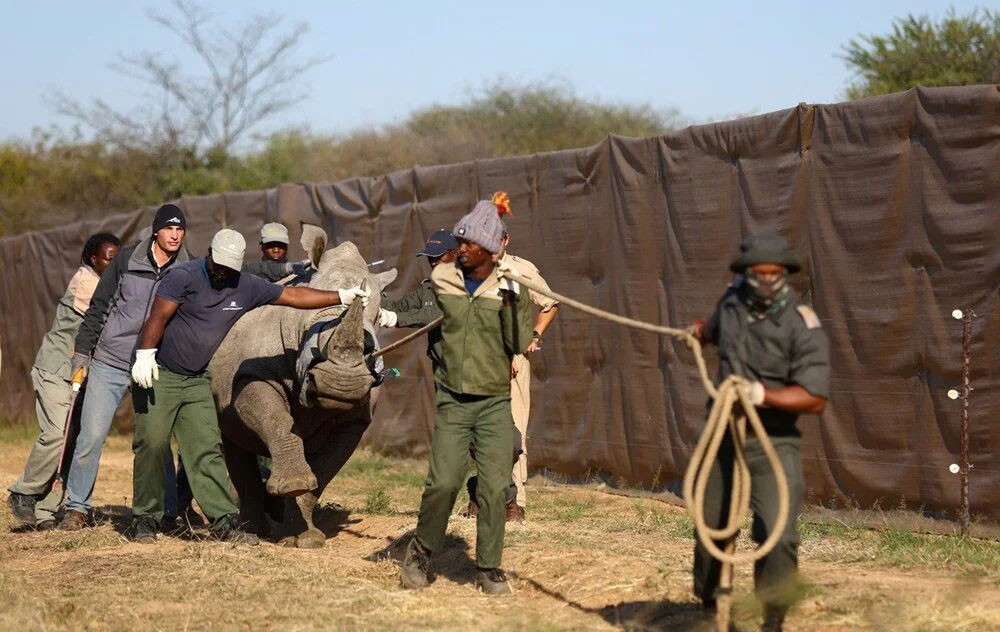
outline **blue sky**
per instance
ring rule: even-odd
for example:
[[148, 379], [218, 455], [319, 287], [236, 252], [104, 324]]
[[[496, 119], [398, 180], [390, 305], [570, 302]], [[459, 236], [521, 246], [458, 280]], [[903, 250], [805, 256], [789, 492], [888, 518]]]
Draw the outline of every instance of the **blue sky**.
[[[486, 83], [504, 77], [521, 83], [555, 79], [570, 83], [581, 96], [612, 102], [648, 103], [659, 108], [676, 108], [687, 121], [699, 122], [791, 107], [801, 101], [817, 103], [841, 101], [850, 76], [839, 55], [842, 45], [859, 33], [885, 33], [893, 18], [910, 12], [942, 17], [950, 4], [920, 0], [813, 2], [558, 2], [507, 0], [500, 2], [269, 2], [217, 0], [203, 3], [223, 22], [233, 23], [253, 13], [278, 12], [291, 24], [305, 20], [311, 27], [299, 47], [300, 58], [332, 54], [332, 59], [300, 79], [309, 95], [262, 130], [304, 125], [318, 132], [339, 132], [401, 120], [413, 109], [435, 103], [457, 103]], [[27, 138], [34, 126], [67, 125], [46, 104], [42, 95], [56, 88], [87, 102], [99, 97], [124, 110], [137, 104], [143, 89], [109, 68], [116, 54], [150, 50], [182, 62], [191, 59], [175, 37], [147, 20], [147, 9], [170, 10], [166, 3], [95, 0], [76, 2], [4, 0], [0, 30], [0, 139]], [[959, 13], [969, 12], [976, 2], [953, 2]]]

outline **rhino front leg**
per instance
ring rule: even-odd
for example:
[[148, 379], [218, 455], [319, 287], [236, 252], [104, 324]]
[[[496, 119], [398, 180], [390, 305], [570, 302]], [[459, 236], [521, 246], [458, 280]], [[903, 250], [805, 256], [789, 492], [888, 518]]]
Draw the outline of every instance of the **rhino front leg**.
[[296, 535], [291, 536], [283, 541], [284, 545], [302, 548], [321, 548], [326, 540], [325, 534], [314, 525], [313, 518], [314, 510], [325, 488], [354, 452], [369, 424], [368, 418], [339, 423], [327, 436], [320, 450], [308, 458], [313, 469], [317, 474], [319, 484], [317, 488], [295, 498], [295, 506], [289, 513], [286, 503], [286, 515], [291, 512], [292, 518], [289, 530]]
[[262, 381], [251, 381], [240, 389], [234, 403], [234, 407], [245, 425], [264, 441], [272, 457], [272, 469], [266, 488], [270, 494], [282, 496], [297, 496], [317, 487], [317, 479], [306, 460], [302, 440], [299, 436], [293, 433], [293, 421], [286, 401], [271, 385]]

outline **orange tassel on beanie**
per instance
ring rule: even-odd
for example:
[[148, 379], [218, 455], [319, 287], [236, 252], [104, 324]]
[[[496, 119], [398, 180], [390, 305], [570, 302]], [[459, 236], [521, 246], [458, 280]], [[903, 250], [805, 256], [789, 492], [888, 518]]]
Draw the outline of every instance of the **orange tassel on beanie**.
[[499, 191], [493, 194], [491, 201], [497, 206], [498, 217], [502, 218], [505, 215], [513, 216], [510, 205], [510, 199], [508, 194], [503, 191]]

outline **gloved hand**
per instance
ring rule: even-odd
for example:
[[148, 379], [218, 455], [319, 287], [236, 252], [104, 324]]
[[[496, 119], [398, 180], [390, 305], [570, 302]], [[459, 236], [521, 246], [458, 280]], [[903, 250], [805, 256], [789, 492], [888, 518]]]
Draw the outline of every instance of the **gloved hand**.
[[761, 382], [755, 381], [750, 384], [748, 388], [748, 393], [752, 404], [757, 407], [763, 406], [765, 398], [765, 387]]
[[361, 297], [363, 307], [367, 307], [369, 302], [370, 290], [357, 287], [341, 289], [338, 290], [341, 304], [349, 307], [359, 297]]
[[379, 322], [382, 327], [390, 328], [395, 327], [398, 321], [398, 315], [394, 312], [383, 309], [380, 308], [379, 317]]
[[312, 262], [308, 259], [296, 262], [290, 262], [286, 263], [286, 274], [294, 274], [298, 276], [305, 274], [312, 268]]
[[88, 370], [89, 370], [90, 356], [87, 354], [77, 352], [73, 354], [71, 361], [71, 375], [76, 376], [77, 372], [82, 369], [83, 373], [79, 381], [82, 382], [83, 377], [85, 377]]
[[157, 349], [137, 349], [135, 362], [132, 367], [131, 374], [134, 382], [143, 388], [151, 388], [154, 380], [158, 380], [158, 367], [155, 360], [155, 356]]

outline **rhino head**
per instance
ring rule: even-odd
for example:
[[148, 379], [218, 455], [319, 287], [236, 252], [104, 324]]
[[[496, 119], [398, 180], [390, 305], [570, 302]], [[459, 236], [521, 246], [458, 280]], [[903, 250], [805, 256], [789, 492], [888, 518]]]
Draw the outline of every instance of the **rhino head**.
[[[308, 371], [308, 377], [302, 385], [315, 405], [325, 409], [348, 410], [362, 403], [376, 384], [376, 376], [366, 359], [366, 355], [374, 351], [376, 344], [375, 334], [381, 291], [397, 277], [396, 268], [377, 274], [371, 274], [367, 263], [353, 243], [345, 242], [330, 250], [325, 250], [326, 234], [320, 228], [306, 225], [303, 230], [303, 245], [309, 254], [315, 269], [307, 284], [316, 289], [331, 290], [353, 287], [363, 284], [371, 291], [369, 306], [364, 309], [360, 300], [353, 303], [342, 315], [338, 324], [320, 332], [318, 347], [320, 358]], [[302, 326], [302, 335], [306, 336], [313, 325], [324, 318], [341, 312], [343, 308], [330, 308], [306, 313]]]

